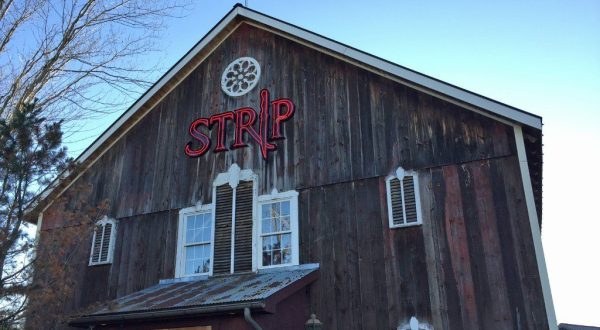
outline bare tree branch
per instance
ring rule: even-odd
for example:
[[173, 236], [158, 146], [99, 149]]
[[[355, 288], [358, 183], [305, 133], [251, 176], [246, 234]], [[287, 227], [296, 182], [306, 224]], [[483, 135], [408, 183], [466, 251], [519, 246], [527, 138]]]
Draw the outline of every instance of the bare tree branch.
[[[129, 96], [137, 95], [150, 83], [147, 79], [150, 68], [139, 67], [139, 61], [133, 66], [132, 57], [144, 56], [153, 50], [152, 41], [163, 24], [163, 18], [175, 14], [177, 10], [184, 9], [186, 5], [183, 1], [133, 0], [93, 1], [76, 0], [59, 2], [46, 0], [30, 0], [18, 8], [10, 1], [0, 5], [0, 31], [4, 32], [0, 44], [0, 117], [7, 117], [11, 110], [36, 98], [39, 106], [43, 107], [46, 114], [54, 114], [56, 118], [67, 119], [86, 117], [91, 106], [78, 107], [73, 105], [73, 100], [79, 100], [83, 103], [92, 104], [100, 100], [94, 97], [94, 89], [99, 87], [110, 88], [117, 94]], [[34, 42], [21, 48], [16, 37], [35, 36]], [[121, 107], [114, 107], [112, 111], [119, 111]]]
[[[88, 239], [95, 222], [102, 214], [75, 196], [64, 204], [79, 214], [87, 214], [84, 220], [63, 213], [64, 227], [58, 235], [61, 240], [42, 242], [34, 257], [34, 239], [25, 231], [24, 210], [38, 192], [67, 165], [65, 148], [61, 146], [64, 129], [71, 133], [77, 130], [82, 120], [104, 116], [124, 109], [125, 105], [149, 86], [155, 68], [144, 58], [154, 50], [156, 34], [163, 26], [163, 19], [186, 9], [190, 0], [60, 0], [0, 0], [0, 329], [22, 322], [25, 309], [36, 303], [42, 309], [63, 304], [69, 296], [69, 260], [82, 250], [83, 240]], [[30, 314], [28, 318], [34, 326], [41, 315]]]

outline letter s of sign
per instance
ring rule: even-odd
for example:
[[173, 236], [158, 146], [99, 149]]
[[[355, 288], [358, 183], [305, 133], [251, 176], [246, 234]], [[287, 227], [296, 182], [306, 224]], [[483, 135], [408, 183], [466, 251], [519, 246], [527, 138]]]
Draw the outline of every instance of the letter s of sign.
[[189, 134], [200, 143], [200, 147], [197, 149], [191, 149], [192, 142], [188, 142], [185, 147], [185, 152], [187, 156], [193, 157], [197, 157], [202, 155], [208, 151], [210, 147], [211, 141], [209, 137], [205, 134], [201, 132], [198, 128], [202, 125], [208, 128], [209, 126], [209, 120], [206, 118], [199, 118], [192, 122], [189, 128]]

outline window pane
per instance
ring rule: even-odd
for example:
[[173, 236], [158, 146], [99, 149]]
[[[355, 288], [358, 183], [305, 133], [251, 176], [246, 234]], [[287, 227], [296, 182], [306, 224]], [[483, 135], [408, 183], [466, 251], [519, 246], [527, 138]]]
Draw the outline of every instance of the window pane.
[[262, 247], [263, 251], [265, 251], [272, 250], [271, 237], [269, 236], [265, 237], [263, 237]]
[[192, 230], [196, 228], [196, 225], [195, 216], [189, 216], [187, 219], [187, 228], [188, 230]]
[[193, 242], [194, 236], [195, 231], [192, 229], [187, 228], [189, 229], [186, 232], [186, 243], [188, 243]]
[[280, 203], [281, 205], [281, 215], [284, 216], [289, 216], [290, 214], [290, 202], [288, 201], [284, 201]]
[[277, 232], [281, 230], [280, 222], [279, 218], [272, 218], [270, 222], [271, 222], [271, 231], [273, 232]]
[[291, 248], [291, 234], [283, 234], [282, 236], [281, 234], [282, 240], [281, 244], [282, 248]]
[[271, 253], [273, 253], [272, 262], [273, 265], [277, 265], [281, 264], [281, 251], [279, 250], [275, 250]]
[[211, 254], [210, 244], [204, 244], [203, 247], [201, 255], [201, 258], [206, 259], [210, 259], [210, 252]]
[[281, 224], [281, 231], [287, 231], [291, 230], [290, 219], [290, 217], [289, 216], [285, 216], [280, 219]]
[[280, 216], [280, 203], [272, 203], [271, 206], [270, 214], [271, 218], [276, 218]]
[[204, 261], [202, 265], [202, 273], [208, 273], [210, 269], [210, 259], [204, 259]]
[[268, 266], [272, 264], [271, 256], [271, 252], [269, 251], [265, 252], [263, 252], [263, 266]]
[[271, 226], [271, 222], [270, 218], [267, 218], [262, 220], [262, 227], [261, 232], [264, 233], [268, 233], [272, 232]]
[[263, 257], [263, 266], [277, 265], [282, 264], [288, 264], [292, 262], [291, 234], [280, 234], [278, 235], [272, 235], [263, 237], [262, 247]]
[[203, 227], [210, 229], [212, 228], [212, 214], [208, 213], [204, 213], [206, 214], [203, 214]]
[[266, 234], [270, 233], [283, 231], [287, 231], [291, 230], [290, 207], [290, 201], [284, 201], [282, 202], [276, 202], [267, 204], [263, 204], [262, 209], [262, 228], [261, 233]]
[[185, 275], [186, 274], [191, 274], [195, 273], [193, 271], [193, 262], [191, 261], [186, 261]]
[[193, 240], [190, 242], [202, 242], [203, 240], [203, 229], [202, 227], [198, 227], [194, 232]]
[[272, 237], [273, 250], [282, 248], [281, 247], [281, 235], [275, 235], [270, 237]]
[[289, 248], [282, 250], [282, 262], [283, 264], [287, 264], [292, 262], [291, 249]]
[[212, 238], [212, 213], [204, 213], [187, 217], [186, 232], [186, 244], [205, 242], [209, 242]]
[[195, 261], [193, 260], [199, 259], [200, 255], [199, 254], [200, 246], [188, 246], [190, 247], [186, 247], [187, 251], [186, 255], [186, 259], [190, 261]]
[[186, 220], [187, 223], [186, 228], [187, 228], [186, 233], [186, 243], [191, 243], [195, 242], [196, 236], [195, 238], [196, 232], [196, 221], [195, 216], [188, 216]]
[[210, 268], [210, 252], [211, 244], [203, 244], [201, 245], [190, 246], [186, 247], [186, 252], [185, 273], [188, 275], [198, 273], [207, 273]]
[[212, 237], [211, 236], [212, 228], [207, 228], [205, 227], [202, 232], [201, 241], [206, 242], [210, 241]]
[[271, 213], [270, 208], [271, 210], [271, 204], [263, 204], [262, 207], [262, 218], [264, 219], [268, 219], [271, 217]]
[[212, 214], [208, 213], [207, 213], [203, 215], [203, 228], [204, 228], [202, 237], [203, 241], [210, 241], [212, 238]]

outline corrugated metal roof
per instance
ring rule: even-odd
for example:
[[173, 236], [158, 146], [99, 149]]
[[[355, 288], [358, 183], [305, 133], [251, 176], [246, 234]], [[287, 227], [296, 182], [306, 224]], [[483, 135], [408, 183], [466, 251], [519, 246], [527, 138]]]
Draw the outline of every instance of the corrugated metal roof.
[[161, 281], [159, 284], [117, 299], [109, 302], [103, 307], [86, 316], [95, 316], [107, 314], [114, 314], [144, 312], [158, 310], [233, 304], [245, 302], [262, 301], [293, 283], [309, 275], [319, 268], [318, 264], [306, 264], [304, 265], [263, 270], [257, 273], [247, 273], [222, 276], [190, 278]]

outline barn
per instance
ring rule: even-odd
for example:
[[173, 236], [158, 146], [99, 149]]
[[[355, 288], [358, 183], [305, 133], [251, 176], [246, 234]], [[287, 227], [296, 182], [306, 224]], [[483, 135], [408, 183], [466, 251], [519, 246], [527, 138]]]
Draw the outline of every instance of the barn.
[[92, 187], [86, 203], [93, 206], [106, 199], [108, 205], [72, 261], [74, 285], [63, 312], [72, 316], [66, 328], [197, 329], [538, 329], [557, 328], [540, 237], [542, 206], [542, 118], [433, 78], [237, 4], [226, 16], [91, 145], [77, 158], [78, 167], [64, 174], [42, 193], [30, 210], [37, 220], [39, 240], [51, 240], [71, 224], [59, 216], [57, 198], [74, 199], [80, 185]]

